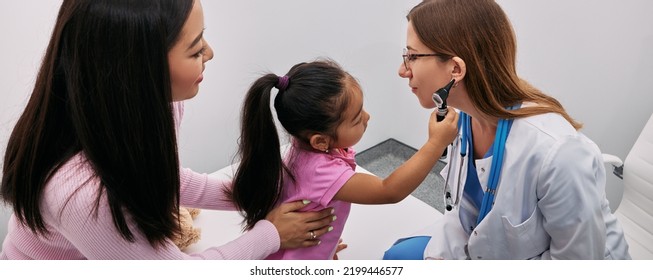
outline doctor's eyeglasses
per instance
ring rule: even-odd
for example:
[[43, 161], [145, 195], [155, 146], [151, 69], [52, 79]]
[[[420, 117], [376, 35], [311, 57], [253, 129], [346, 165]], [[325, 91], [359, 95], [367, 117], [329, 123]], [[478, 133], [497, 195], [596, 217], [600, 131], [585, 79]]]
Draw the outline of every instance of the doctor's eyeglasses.
[[443, 54], [434, 53], [430, 54], [422, 54], [408, 53], [408, 49], [404, 47], [402, 56], [404, 64], [406, 70], [410, 70], [410, 69], [409, 65], [418, 58], [421, 57], [436, 56], [444, 58], [450, 58], [451, 56]]

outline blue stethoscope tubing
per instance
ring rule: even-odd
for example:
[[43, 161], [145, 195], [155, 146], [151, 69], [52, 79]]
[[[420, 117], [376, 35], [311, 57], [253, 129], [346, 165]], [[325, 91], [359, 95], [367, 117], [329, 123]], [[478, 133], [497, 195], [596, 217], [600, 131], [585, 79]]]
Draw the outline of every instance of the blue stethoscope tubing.
[[504, 160], [505, 144], [514, 119], [500, 119], [498, 125], [497, 131], [495, 134], [495, 138], [493, 148], [493, 154], [487, 188], [484, 194], [481, 206], [479, 210], [479, 215], [477, 221], [478, 225], [490, 211], [494, 203], [497, 191], [498, 184]]
[[[498, 125], [493, 146], [493, 154], [487, 188], [484, 193], [477, 220], [478, 225], [491, 210], [496, 197], [498, 184], [502, 169], [505, 150], [505, 144], [514, 119], [500, 119]], [[461, 111], [459, 121], [459, 126], [462, 132], [460, 150], [461, 159], [460, 160], [460, 167], [458, 173], [458, 185], [455, 205], [457, 205], [460, 197], [460, 185], [461, 173], [464, 159], [468, 152], [469, 130], [471, 130], [471, 119], [469, 115]], [[446, 190], [445, 197], [449, 210], [451, 203], [451, 192]], [[451, 169], [450, 163], [446, 180], [445, 181], [445, 187], [449, 189], [448, 182]], [[507, 108], [510, 110], [517, 108], [519, 105]]]

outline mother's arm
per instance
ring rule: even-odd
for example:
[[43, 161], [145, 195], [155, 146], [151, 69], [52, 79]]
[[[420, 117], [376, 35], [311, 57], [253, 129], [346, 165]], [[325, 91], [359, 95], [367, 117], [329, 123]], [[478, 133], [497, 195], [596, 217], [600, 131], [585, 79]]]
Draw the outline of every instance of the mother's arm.
[[231, 172], [231, 165], [212, 174], [200, 173], [195, 172], [187, 168], [180, 168], [180, 205], [187, 207], [218, 210], [237, 210], [232, 201], [227, 197], [225, 192], [231, 185], [231, 180], [233, 176]]
[[[300, 201], [281, 204], [275, 208], [266, 216], [265, 220], [259, 221], [252, 230], [244, 234], [244, 240], [252, 240], [247, 235], [256, 235], [255, 232], [262, 230], [269, 233], [269, 229], [272, 225], [278, 234], [275, 238], [269, 238], [269, 241], [275, 242], [274, 246], [281, 249], [307, 247], [319, 244], [319, 237], [328, 232], [329, 225], [333, 220], [332, 209], [328, 208], [317, 212], [297, 212], [306, 205]], [[231, 179], [233, 175], [232, 166], [228, 166], [212, 174], [201, 174], [186, 168], [180, 168], [181, 188], [180, 205], [197, 208], [219, 210], [237, 210], [234, 204], [226, 195], [225, 190], [231, 186]], [[317, 238], [312, 240], [309, 231], [314, 231]]]

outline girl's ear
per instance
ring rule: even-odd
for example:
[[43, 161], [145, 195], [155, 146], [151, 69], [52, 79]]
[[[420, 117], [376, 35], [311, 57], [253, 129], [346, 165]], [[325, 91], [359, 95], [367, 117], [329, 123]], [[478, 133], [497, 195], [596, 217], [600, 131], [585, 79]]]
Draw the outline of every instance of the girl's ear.
[[329, 148], [331, 139], [329, 136], [317, 133], [312, 135], [311, 135], [309, 139], [311, 147], [317, 150], [327, 152]]

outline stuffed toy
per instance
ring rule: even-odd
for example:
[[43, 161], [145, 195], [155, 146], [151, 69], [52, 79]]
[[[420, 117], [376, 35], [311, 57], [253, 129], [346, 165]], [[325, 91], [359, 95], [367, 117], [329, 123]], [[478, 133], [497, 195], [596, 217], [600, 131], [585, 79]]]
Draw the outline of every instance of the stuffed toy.
[[182, 250], [195, 243], [200, 240], [201, 234], [201, 229], [193, 227], [193, 221], [196, 216], [200, 213], [200, 209], [194, 208], [180, 207], [180, 211], [179, 216], [181, 233], [173, 238], [174, 244], [178, 246]]

